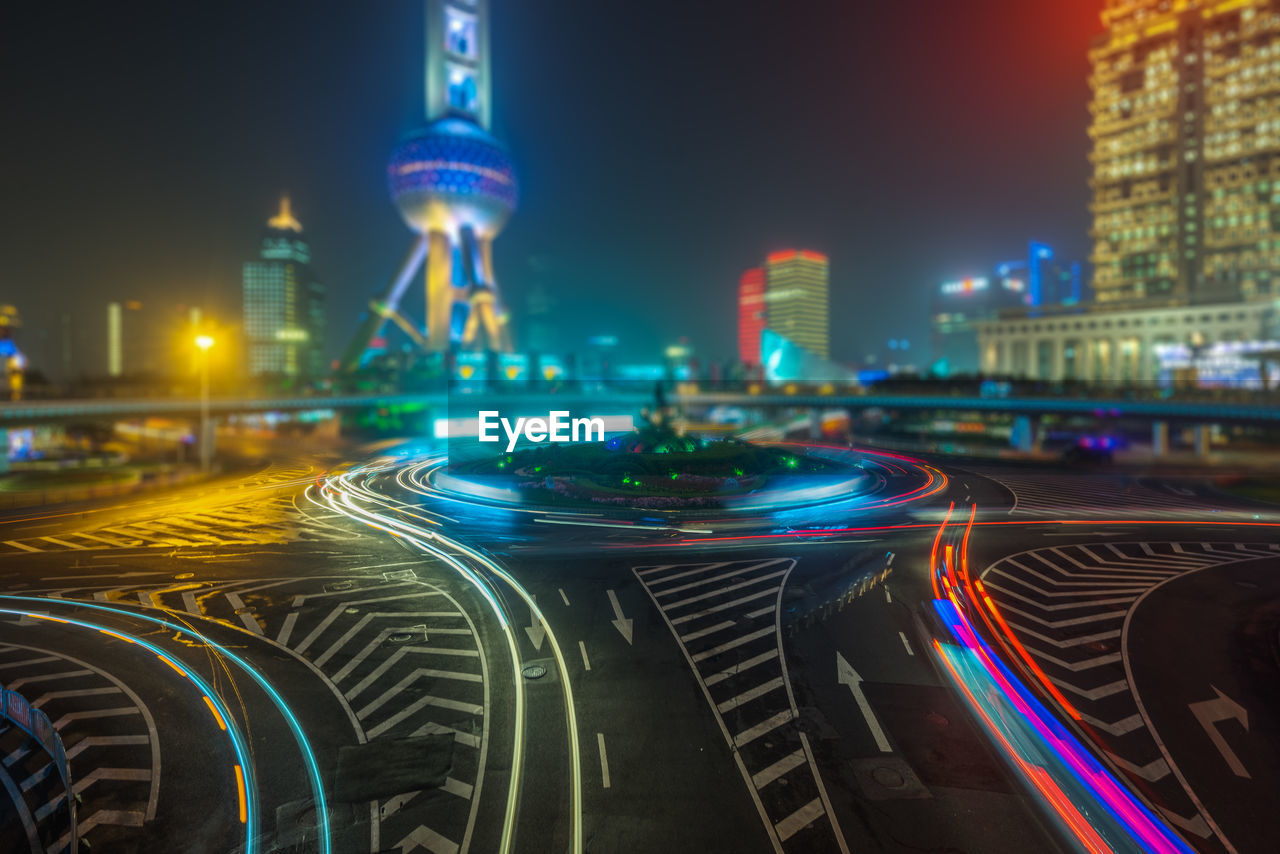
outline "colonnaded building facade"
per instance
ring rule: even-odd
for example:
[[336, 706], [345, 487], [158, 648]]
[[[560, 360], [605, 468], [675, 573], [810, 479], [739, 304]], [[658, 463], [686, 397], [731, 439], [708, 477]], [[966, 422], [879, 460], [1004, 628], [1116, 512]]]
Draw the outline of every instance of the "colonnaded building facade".
[[1067, 309], [1017, 308], [979, 326], [979, 349], [984, 372], [1054, 379], [1152, 382], [1184, 368], [1197, 370], [1202, 379], [1247, 382], [1257, 375], [1258, 355], [1278, 348], [1280, 302], [1280, 4], [1270, 0], [1108, 0], [1102, 16], [1105, 29], [1091, 48], [1092, 229], [1093, 303]]

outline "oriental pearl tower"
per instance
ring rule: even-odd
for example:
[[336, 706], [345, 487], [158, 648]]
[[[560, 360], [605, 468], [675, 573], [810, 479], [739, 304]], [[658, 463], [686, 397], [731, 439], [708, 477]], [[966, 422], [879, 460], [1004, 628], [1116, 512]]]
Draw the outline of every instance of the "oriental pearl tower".
[[[508, 151], [488, 132], [491, 112], [488, 0], [426, 0], [427, 49], [425, 70], [427, 126], [406, 135], [392, 152], [387, 169], [390, 194], [404, 220], [417, 236], [403, 264], [382, 295], [370, 303], [370, 311], [343, 359], [343, 369], [354, 369], [379, 338], [389, 319], [429, 353], [471, 348], [505, 352], [511, 349], [505, 313], [493, 272], [492, 243], [516, 207], [519, 187]], [[425, 328], [418, 327], [398, 308], [404, 294], [424, 264], [426, 273]]]

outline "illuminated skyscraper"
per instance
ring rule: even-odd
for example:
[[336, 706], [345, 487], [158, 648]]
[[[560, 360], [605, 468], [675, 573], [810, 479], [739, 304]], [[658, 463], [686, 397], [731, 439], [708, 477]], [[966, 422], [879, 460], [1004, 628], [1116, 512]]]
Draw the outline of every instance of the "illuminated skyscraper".
[[760, 364], [761, 348], [761, 335], [765, 326], [765, 272], [763, 268], [751, 268], [743, 273], [740, 279], [738, 295], [738, 360], [746, 365], [755, 366]]
[[786, 250], [770, 254], [766, 260], [765, 318], [767, 327], [797, 345], [825, 359], [829, 354], [828, 283], [828, 258], [823, 254], [807, 250]]
[[315, 379], [325, 372], [324, 348], [325, 332], [325, 287], [312, 276], [310, 248], [302, 236], [302, 225], [292, 216], [288, 196], [282, 198], [280, 212], [270, 219], [261, 243], [260, 260], [246, 263], [243, 270], [243, 325], [247, 351], [247, 370], [251, 376], [272, 375]]
[[[426, 0], [426, 127], [405, 136], [391, 155], [387, 173], [391, 195], [405, 221], [417, 236], [409, 253], [385, 292], [371, 303], [370, 312], [342, 361], [344, 369], [356, 368], [390, 319], [421, 348], [435, 353], [461, 348], [503, 351], [511, 349], [506, 315], [493, 271], [492, 242], [516, 207], [517, 184], [513, 165], [504, 147], [488, 133], [491, 111], [488, 0]], [[425, 329], [417, 326], [401, 312], [399, 305], [411, 281], [424, 263], [426, 271]]]
[[1273, 0], [1108, 0], [1102, 18], [1107, 29], [1090, 50], [1092, 99], [1094, 290], [1098, 304], [1116, 306], [1224, 303], [1280, 295], [1280, 106], [1272, 94], [1280, 83], [1280, 15]]

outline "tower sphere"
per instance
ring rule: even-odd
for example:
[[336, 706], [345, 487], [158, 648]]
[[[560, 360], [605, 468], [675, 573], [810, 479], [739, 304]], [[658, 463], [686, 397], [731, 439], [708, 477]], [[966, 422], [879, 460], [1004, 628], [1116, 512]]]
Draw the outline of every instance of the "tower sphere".
[[455, 234], [460, 226], [471, 225], [479, 237], [491, 237], [498, 233], [516, 207], [518, 187], [513, 164], [504, 147], [475, 123], [458, 117], [445, 117], [405, 137], [394, 150], [388, 166], [389, 193], [409, 227], [419, 232], [439, 231]]

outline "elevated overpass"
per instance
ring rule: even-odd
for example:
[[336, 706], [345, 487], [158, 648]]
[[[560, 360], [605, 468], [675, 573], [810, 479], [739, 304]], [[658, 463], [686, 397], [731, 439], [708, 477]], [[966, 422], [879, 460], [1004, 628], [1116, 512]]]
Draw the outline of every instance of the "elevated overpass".
[[[1230, 401], [1032, 396], [988, 397], [969, 395], [826, 394], [802, 392], [787, 395], [772, 390], [758, 394], [712, 391], [672, 395], [672, 400], [686, 407], [727, 405], [744, 408], [795, 409], [844, 409], [855, 411], [876, 408], [896, 410], [990, 412], [1029, 416], [1058, 415], [1089, 415], [1178, 423], [1280, 425], [1280, 405], [1258, 401]], [[197, 417], [201, 409], [199, 397], [156, 397], [152, 398], [94, 398], [6, 402], [0, 403], [0, 428], [88, 421], [119, 421], [150, 417]], [[275, 397], [215, 397], [210, 400], [210, 412], [215, 415], [331, 410], [337, 411], [410, 406], [446, 410], [450, 396], [443, 391], [423, 393], [358, 394]], [[553, 403], [571, 408], [599, 405], [640, 407], [652, 401], [648, 395], [632, 391], [605, 390], [595, 394], [510, 391], [500, 396], [515, 407]]]

